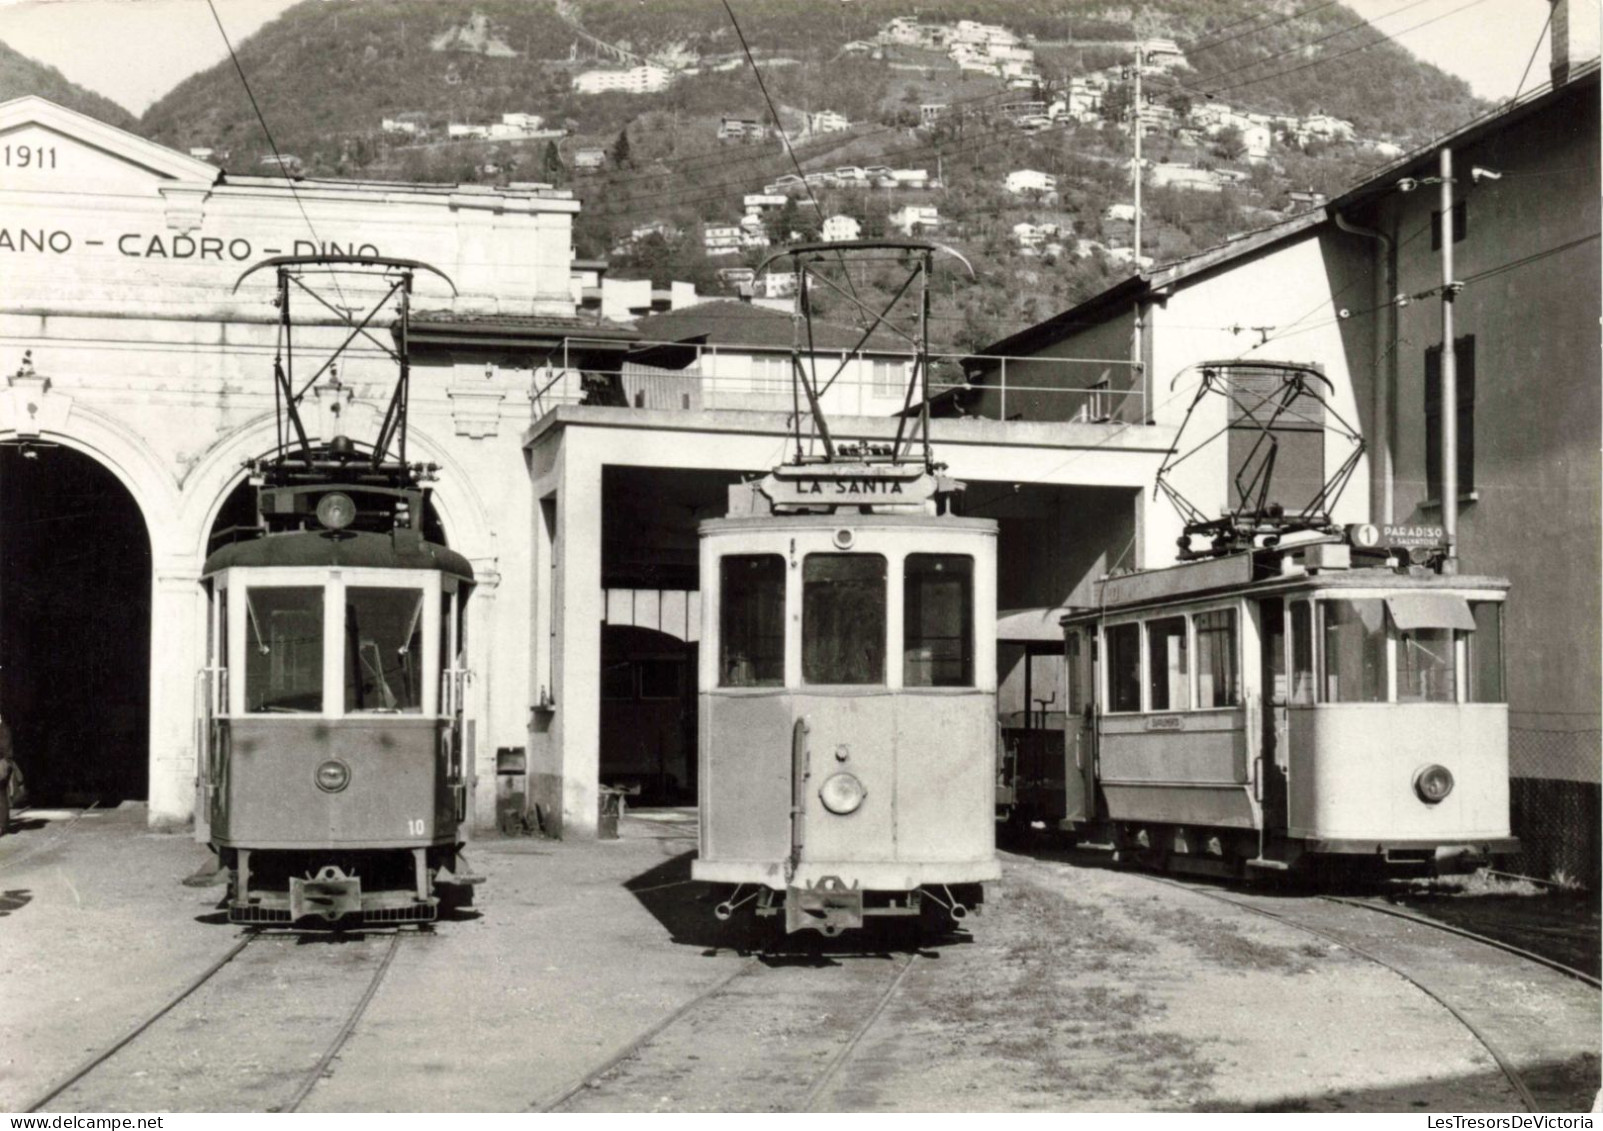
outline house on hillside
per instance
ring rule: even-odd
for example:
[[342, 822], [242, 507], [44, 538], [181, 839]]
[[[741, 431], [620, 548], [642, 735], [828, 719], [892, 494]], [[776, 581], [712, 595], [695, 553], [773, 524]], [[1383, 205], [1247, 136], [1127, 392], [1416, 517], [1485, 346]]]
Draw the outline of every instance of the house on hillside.
[[763, 140], [767, 135], [767, 128], [760, 119], [725, 115], [720, 118], [717, 136], [720, 141], [729, 142], [753, 142]]
[[925, 231], [934, 229], [940, 225], [940, 219], [936, 205], [906, 205], [891, 214], [888, 219], [890, 224], [905, 235], [913, 237]]
[[851, 124], [845, 116], [832, 110], [825, 110], [808, 115], [807, 122], [808, 131], [814, 134], [845, 131], [851, 128]]
[[572, 166], [576, 172], [585, 173], [591, 173], [596, 172], [603, 168], [607, 161], [606, 149], [598, 147], [581, 147], [574, 151]]
[[1027, 193], [1048, 194], [1055, 194], [1057, 190], [1057, 177], [1037, 170], [1025, 169], [1008, 172], [1003, 183], [1006, 191], [1015, 195], [1022, 195]]
[[[1596, 888], [1600, 879], [1600, 748], [1603, 744], [1603, 517], [1597, 502], [1603, 489], [1603, 384], [1596, 341], [1603, 303], [1599, 271], [1599, 68], [1595, 27], [1569, 32], [1564, 0], [1553, 20], [1554, 82], [1413, 152], [1315, 208], [1172, 265], [1128, 279], [1071, 309], [984, 348], [983, 354], [1012, 355], [1007, 382], [1061, 393], [1005, 393], [997, 366], [975, 366], [961, 411], [997, 419], [1074, 420], [1073, 397], [1092, 398], [1116, 417], [1175, 427], [1196, 391], [1200, 363], [1243, 355], [1317, 365], [1332, 386], [1331, 406], [1364, 436], [1366, 452], [1334, 513], [1335, 520], [1437, 527], [1454, 508], [1460, 572], [1510, 578], [1513, 587], [1503, 622], [1513, 831], [1524, 847], [1511, 866], [1538, 877], [1564, 874]], [[1345, 456], [1345, 445], [1332, 436], [1311, 445], [1306, 436], [1287, 447], [1305, 485], [1321, 482]], [[1123, 356], [1141, 368], [1115, 372], [1106, 390], [1094, 391], [1088, 373], [1069, 382], [1055, 359]], [[1438, 176], [1444, 149], [1456, 170], [1451, 213], [1444, 226], [1439, 192], [1399, 192], [1400, 185]], [[1198, 502], [1210, 516], [1227, 506], [1235, 448]], [[1453, 250], [1453, 342], [1442, 341], [1442, 247]], [[1442, 403], [1444, 351], [1456, 361], [1456, 398]], [[1141, 566], [1162, 566], [1161, 539], [1154, 537]], [[1457, 498], [1443, 499], [1448, 458], [1456, 471]], [[1456, 452], [1445, 448], [1444, 420], [1457, 424]], [[1201, 428], [1226, 428], [1222, 407]]]
[[709, 257], [734, 254], [738, 254], [743, 246], [743, 231], [739, 225], [720, 225], [708, 224], [703, 226], [703, 245], [705, 254]]
[[578, 73], [571, 80], [572, 89], [578, 93], [591, 94], [618, 92], [633, 94], [655, 93], [667, 89], [672, 79], [672, 73], [662, 66], [648, 63], [625, 69], [610, 68], [589, 70]]
[[821, 232], [823, 240], [830, 242], [856, 240], [860, 238], [861, 224], [853, 217], [843, 214], [830, 215], [824, 222]]

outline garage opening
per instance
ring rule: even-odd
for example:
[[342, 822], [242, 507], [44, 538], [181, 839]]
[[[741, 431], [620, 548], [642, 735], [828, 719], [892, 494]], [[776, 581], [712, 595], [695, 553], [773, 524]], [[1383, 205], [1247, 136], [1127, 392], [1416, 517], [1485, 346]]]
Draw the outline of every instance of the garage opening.
[[51, 443], [0, 444], [0, 710], [13, 733], [16, 760], [24, 773], [31, 803], [37, 807], [98, 805], [105, 807], [149, 797], [150, 630], [152, 567], [149, 535], [136, 501], [111, 472], [86, 455]]
[[697, 759], [697, 663], [700, 635], [699, 521], [727, 514], [729, 487], [741, 480], [740, 472], [608, 466], [603, 469], [602, 570], [605, 607], [601, 646], [600, 785], [624, 792], [630, 808], [686, 806], [695, 803]]

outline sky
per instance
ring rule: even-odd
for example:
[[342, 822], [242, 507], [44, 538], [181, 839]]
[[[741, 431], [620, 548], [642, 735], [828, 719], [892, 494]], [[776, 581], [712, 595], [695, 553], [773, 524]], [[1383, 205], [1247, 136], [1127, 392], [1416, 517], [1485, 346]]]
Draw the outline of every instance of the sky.
[[[0, 40], [26, 55], [56, 67], [70, 80], [108, 97], [137, 115], [183, 79], [226, 58], [226, 49], [205, 0], [0, 0]], [[1548, 53], [1544, 27], [1549, 13], [1549, 0], [1344, 0], [1346, 6], [1425, 60], [1467, 80], [1476, 94], [1495, 101], [1513, 96], [1529, 61], [1526, 90], [1547, 80]], [[236, 44], [297, 0], [214, 0], [226, 32]], [[996, 18], [1005, 23], [1006, 0], [996, 0]]]

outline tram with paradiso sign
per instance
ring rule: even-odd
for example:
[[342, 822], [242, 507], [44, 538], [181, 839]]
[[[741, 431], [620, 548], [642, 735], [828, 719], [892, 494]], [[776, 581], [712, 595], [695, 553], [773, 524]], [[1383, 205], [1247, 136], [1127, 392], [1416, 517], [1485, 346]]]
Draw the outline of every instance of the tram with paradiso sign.
[[[1333, 525], [1329, 511], [1363, 450], [1360, 438], [1323, 400], [1323, 374], [1299, 365], [1235, 361], [1205, 364], [1198, 402], [1211, 393], [1228, 398], [1232, 420], [1254, 437], [1235, 480], [1237, 506], [1210, 520], [1178, 494], [1167, 474], [1184, 456], [1178, 438], [1157, 479], [1186, 519], [1177, 566], [1105, 577], [1095, 606], [1063, 614], [1065, 728], [1061, 778], [1051, 783], [1058, 827], [1084, 839], [1111, 841], [1121, 857], [1177, 870], [1239, 875], [1354, 863], [1397, 871], [1458, 868], [1518, 848], [1509, 831], [1508, 715], [1505, 697], [1502, 616], [1510, 585], [1502, 578], [1456, 574], [1445, 556], [1438, 529]], [[1275, 503], [1273, 482], [1282, 421], [1324, 420], [1322, 429], [1352, 442], [1351, 455], [1296, 514]]]
[[[422, 263], [374, 257], [324, 256], [270, 259], [246, 271], [277, 270], [281, 352], [273, 364], [279, 415], [278, 444], [270, 456], [249, 465], [257, 493], [258, 524], [211, 554], [202, 571], [209, 602], [199, 785], [208, 841], [230, 876], [227, 910], [231, 922], [270, 926], [416, 923], [435, 920], [442, 901], [467, 903], [475, 881], [463, 858], [467, 779], [474, 731], [464, 712], [466, 606], [473, 588], [473, 570], [462, 556], [424, 536], [433, 466], [409, 462], [406, 448], [409, 304], [416, 272], [440, 273]], [[400, 370], [378, 437], [367, 451], [340, 433], [314, 442], [298, 411], [302, 399], [359, 335], [389, 354]], [[290, 307], [292, 286], [342, 314], [351, 336], [298, 385]], [[382, 294], [360, 321], [312, 288], [345, 277], [339, 297], [377, 281]], [[386, 308], [394, 312], [393, 346], [364, 330]]]
[[[918, 329], [905, 336], [914, 358], [906, 402], [893, 442], [845, 444], [832, 435], [818, 400], [830, 381], [798, 339], [792, 366], [797, 402], [794, 457], [762, 479], [731, 488], [729, 516], [700, 524], [703, 625], [700, 659], [700, 851], [691, 876], [720, 887], [716, 916], [726, 920], [748, 906], [759, 916], [783, 915], [787, 932], [812, 929], [831, 936], [878, 918], [914, 920], [927, 911], [959, 921], [983, 902], [983, 884], [999, 877], [993, 816], [996, 743], [994, 627], [997, 525], [993, 520], [958, 517], [948, 506], [959, 485], [944, 476], [929, 448], [927, 340], [921, 300]], [[817, 273], [844, 256], [913, 263], [911, 274], [927, 288], [937, 246], [921, 242], [855, 242], [792, 247], [803, 314]], [[881, 326], [897, 298], [882, 312], [867, 311]]]

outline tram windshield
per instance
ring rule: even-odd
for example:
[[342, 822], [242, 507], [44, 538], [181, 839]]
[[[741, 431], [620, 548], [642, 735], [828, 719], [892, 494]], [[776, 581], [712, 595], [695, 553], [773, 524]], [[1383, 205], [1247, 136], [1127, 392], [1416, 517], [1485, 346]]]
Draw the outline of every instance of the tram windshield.
[[720, 560], [719, 659], [719, 684], [726, 687], [767, 687], [783, 685], [785, 633], [784, 615], [786, 571], [784, 558], [776, 554], [727, 555]]
[[250, 713], [315, 712], [322, 711], [323, 647], [323, 591], [321, 587], [251, 587], [246, 591], [247, 631], [245, 667], [245, 708]]
[[808, 684], [881, 684], [885, 682], [886, 629], [886, 557], [878, 554], [815, 553], [807, 555], [803, 564], [802, 635], [802, 677]]
[[418, 713], [422, 708], [423, 668], [423, 624], [424, 592], [420, 589], [350, 586], [345, 593], [345, 616], [344, 709], [348, 712]]

